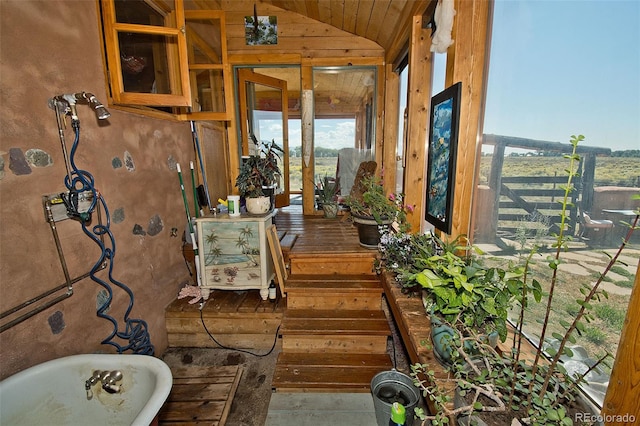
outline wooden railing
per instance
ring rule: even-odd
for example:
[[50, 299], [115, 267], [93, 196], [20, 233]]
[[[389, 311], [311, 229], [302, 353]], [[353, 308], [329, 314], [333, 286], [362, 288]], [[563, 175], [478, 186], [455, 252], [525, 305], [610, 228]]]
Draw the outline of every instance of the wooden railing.
[[[520, 226], [531, 230], [537, 226], [545, 227], [548, 232], [559, 232], [561, 219], [562, 203], [565, 194], [566, 176], [550, 176], [548, 177], [502, 177], [500, 188], [500, 201], [495, 206], [494, 217], [498, 218], [497, 232], [515, 234]], [[572, 191], [569, 200], [570, 206], [567, 212], [568, 231], [572, 236], [577, 228], [578, 220], [577, 206], [581, 191]]]

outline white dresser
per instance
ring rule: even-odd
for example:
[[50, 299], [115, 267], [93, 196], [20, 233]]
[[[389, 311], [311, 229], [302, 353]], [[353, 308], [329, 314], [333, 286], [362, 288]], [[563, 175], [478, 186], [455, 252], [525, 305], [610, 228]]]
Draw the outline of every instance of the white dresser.
[[259, 289], [263, 300], [267, 300], [269, 283], [274, 279], [274, 266], [266, 235], [266, 230], [272, 223], [275, 211], [262, 216], [254, 216], [246, 215], [231, 217], [226, 214], [196, 219], [198, 246], [202, 287], [206, 289], [236, 290]]

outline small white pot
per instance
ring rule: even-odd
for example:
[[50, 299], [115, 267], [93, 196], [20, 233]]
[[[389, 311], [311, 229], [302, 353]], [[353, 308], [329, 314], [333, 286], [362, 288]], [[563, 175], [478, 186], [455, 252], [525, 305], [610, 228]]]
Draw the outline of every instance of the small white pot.
[[270, 197], [262, 196], [263, 197], [246, 198], [246, 205], [247, 211], [251, 214], [257, 215], [264, 214], [268, 212], [270, 208]]

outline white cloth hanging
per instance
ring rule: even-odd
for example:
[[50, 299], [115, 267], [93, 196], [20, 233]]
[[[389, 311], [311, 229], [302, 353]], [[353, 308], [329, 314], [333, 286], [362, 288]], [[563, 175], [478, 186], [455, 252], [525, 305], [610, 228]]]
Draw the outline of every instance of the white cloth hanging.
[[456, 13], [453, 0], [439, 0], [435, 10], [434, 17], [436, 28], [432, 38], [431, 52], [445, 53], [450, 45], [454, 42], [451, 36], [453, 25], [453, 20]]

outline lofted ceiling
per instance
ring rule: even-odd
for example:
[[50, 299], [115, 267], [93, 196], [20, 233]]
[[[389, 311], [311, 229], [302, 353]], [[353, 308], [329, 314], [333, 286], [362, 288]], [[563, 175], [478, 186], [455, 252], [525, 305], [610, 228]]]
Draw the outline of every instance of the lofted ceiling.
[[434, 7], [435, 0], [256, 0], [195, 0], [202, 6], [231, 10], [241, 3], [249, 3], [252, 7], [254, 3], [259, 10], [260, 4], [268, 4], [288, 11], [293, 12], [332, 26], [352, 34], [374, 41], [387, 52], [393, 54], [402, 47], [402, 39], [407, 39], [409, 29], [407, 24], [411, 16], [423, 13], [431, 2]]

